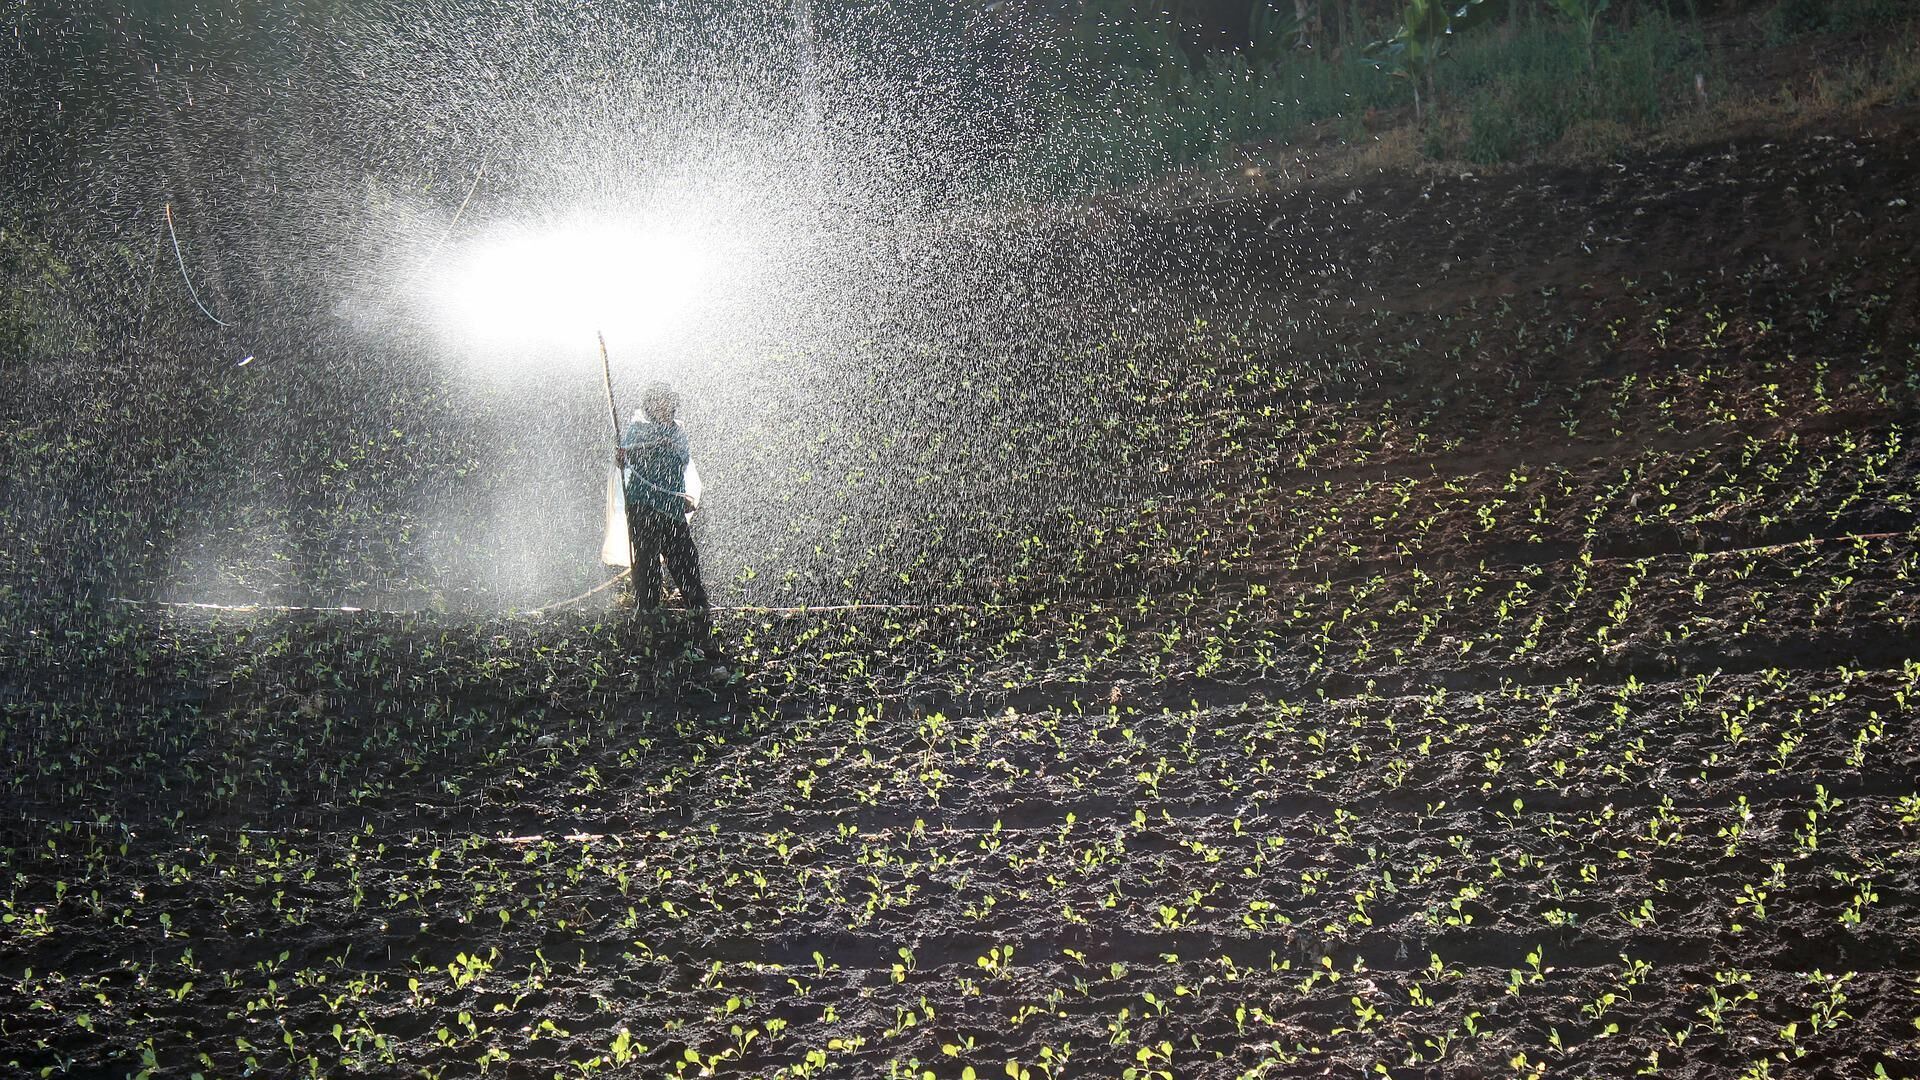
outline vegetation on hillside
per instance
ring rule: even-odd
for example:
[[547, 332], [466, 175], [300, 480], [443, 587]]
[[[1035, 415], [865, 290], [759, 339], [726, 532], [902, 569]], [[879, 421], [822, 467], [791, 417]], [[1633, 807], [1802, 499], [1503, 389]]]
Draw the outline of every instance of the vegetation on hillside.
[[[1487, 164], [1606, 154], [1705, 109], [1770, 101], [1783, 91], [1727, 67], [1727, 41], [1786, 48], [1823, 36], [1855, 39], [1844, 62], [1804, 61], [1796, 67], [1831, 109], [1869, 101], [1892, 104], [1920, 102], [1920, 61], [1913, 50], [1915, 10], [1890, 0], [1786, 1], [1725, 11], [1694, 3], [1609, 4], [1606, 0], [1405, 0], [1307, 5], [1255, 3], [1247, 31], [1230, 47], [1194, 36], [1184, 7], [1145, 14], [1129, 0], [1085, 4], [1061, 36], [1056, 126], [1035, 158], [1068, 188], [1136, 183], [1179, 167], [1229, 165], [1237, 152], [1322, 140], [1329, 131], [1348, 144], [1393, 126], [1416, 127], [1418, 157]], [[1777, 103], [1801, 111], [1808, 102]]]

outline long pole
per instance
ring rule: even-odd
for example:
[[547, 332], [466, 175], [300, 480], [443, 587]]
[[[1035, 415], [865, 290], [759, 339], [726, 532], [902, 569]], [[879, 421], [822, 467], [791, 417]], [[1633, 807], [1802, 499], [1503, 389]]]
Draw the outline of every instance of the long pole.
[[614, 399], [609, 356], [603, 333], [596, 331], [603, 363], [603, 375], [606, 396], [610, 411], [610, 418], [616, 445], [619, 443], [620, 435], [619, 415]]
[[[596, 331], [603, 364], [603, 381], [610, 412], [610, 418], [616, 449], [620, 444], [621, 435], [618, 412], [614, 397], [609, 356], [603, 332]], [[639, 580], [634, 564], [636, 556], [632, 542], [630, 511], [626, 501], [624, 478], [619, 493], [623, 520], [627, 526], [626, 532], [629, 551], [629, 573], [637, 584]]]

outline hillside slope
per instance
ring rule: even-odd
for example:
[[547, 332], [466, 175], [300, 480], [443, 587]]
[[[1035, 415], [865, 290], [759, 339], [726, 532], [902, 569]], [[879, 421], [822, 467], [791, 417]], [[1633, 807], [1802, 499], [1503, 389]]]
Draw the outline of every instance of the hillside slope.
[[[7, 897], [0, 941], [0, 1059], [45, 1075], [501, 1075], [980, 1076], [1859, 1076], [1919, 1074], [1920, 802], [1919, 304], [1912, 139], [1814, 137], [1709, 147], [1610, 166], [1314, 189], [1122, 224], [1169, 293], [1226, 285], [1179, 334], [1045, 361], [1088, 386], [1079, 418], [1008, 416], [959, 463], [934, 450], [859, 483], [936, 486], [921, 523], [867, 549], [855, 608], [719, 611], [717, 657], [677, 622], [633, 627], [616, 608], [484, 621], [429, 615], [220, 613], [16, 595], [1, 637]], [[1083, 469], [1095, 460], [1134, 494], [1099, 511], [1002, 505], [967, 485], [979, 468]], [[943, 599], [908, 596], [909, 577], [949, 577], [966, 578]], [[807, 461], [780, 482], [817, 483]]]

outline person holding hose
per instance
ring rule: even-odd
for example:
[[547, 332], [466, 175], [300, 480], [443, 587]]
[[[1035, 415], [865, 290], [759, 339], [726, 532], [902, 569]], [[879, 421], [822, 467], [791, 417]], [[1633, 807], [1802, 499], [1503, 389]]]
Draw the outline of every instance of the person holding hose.
[[690, 514], [697, 508], [697, 495], [689, 495], [687, 471], [691, 456], [687, 437], [677, 420], [679, 397], [668, 385], [655, 383], [644, 390], [641, 408], [626, 428], [615, 451], [615, 465], [623, 471], [628, 530], [632, 549], [632, 578], [637, 611], [652, 611], [660, 605], [662, 586], [662, 558], [689, 611], [703, 614], [709, 606], [689, 525]]

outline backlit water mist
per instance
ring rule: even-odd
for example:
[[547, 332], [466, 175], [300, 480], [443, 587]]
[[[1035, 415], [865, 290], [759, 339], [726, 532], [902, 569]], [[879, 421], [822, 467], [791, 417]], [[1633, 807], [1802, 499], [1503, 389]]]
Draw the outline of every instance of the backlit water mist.
[[[1048, 217], [1006, 153], [1031, 105], [1019, 96], [1023, 28], [990, 18], [958, 19], [941, 43], [876, 8], [839, 26], [812, 26], [790, 6], [676, 5], [644, 9], [411, 4], [286, 17], [267, 26], [189, 28], [197, 52], [154, 58], [154, 29], [109, 17], [96, 29], [136, 90], [79, 156], [54, 201], [128, 252], [112, 301], [139, 314], [125, 343], [129, 403], [138, 403], [142, 364], [192, 369], [214, 452], [191, 468], [181, 527], [144, 576], [121, 571], [122, 586], [172, 600], [497, 608], [538, 604], [595, 584], [610, 430], [595, 334], [605, 333], [623, 420], [647, 381], [674, 382], [709, 493], [697, 530], [719, 602], [966, 596], [970, 573], [938, 520], [971, 503], [1031, 532], [1052, 520], [1147, 497], [1151, 483], [1106, 467], [1097, 433], [1136, 405], [1125, 351], [1156, 330], [1122, 241]], [[879, 543], [921, 552], [926, 574], [873, 579], [862, 567]], [[1009, 446], [1002, 433], [1038, 420], [1060, 436], [1052, 447]], [[159, 262], [161, 207], [172, 207], [181, 252]]]

